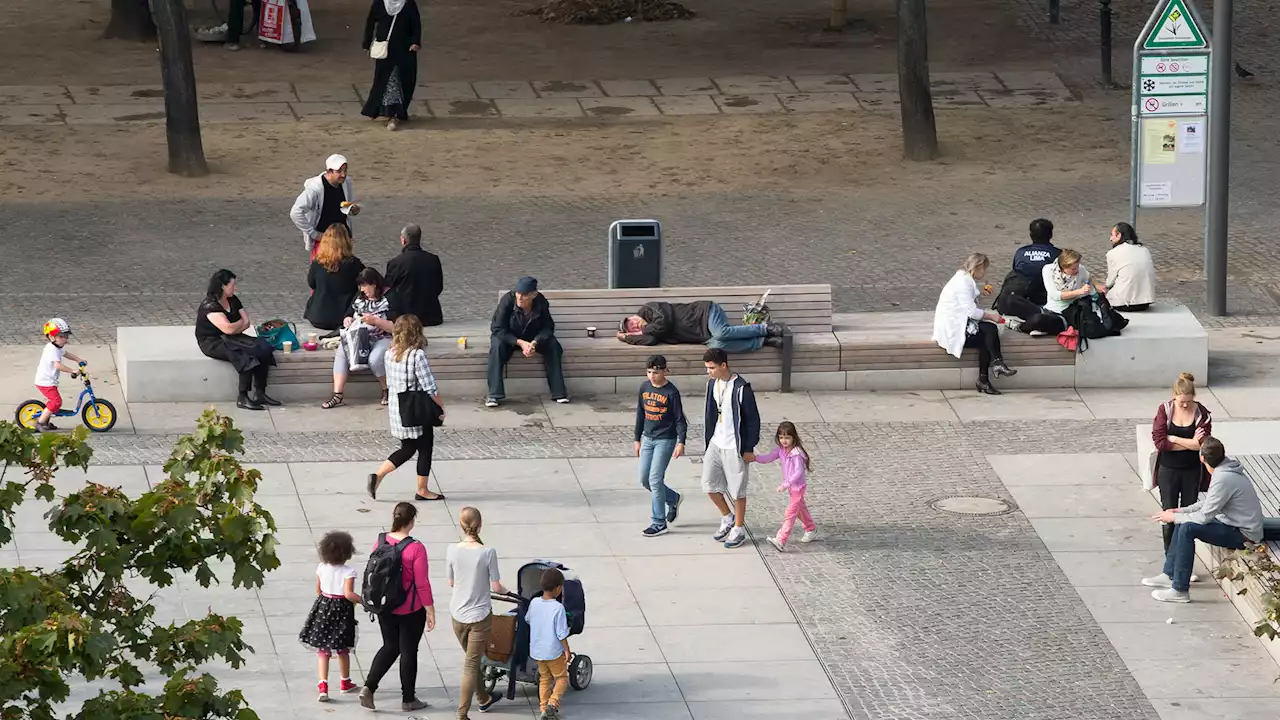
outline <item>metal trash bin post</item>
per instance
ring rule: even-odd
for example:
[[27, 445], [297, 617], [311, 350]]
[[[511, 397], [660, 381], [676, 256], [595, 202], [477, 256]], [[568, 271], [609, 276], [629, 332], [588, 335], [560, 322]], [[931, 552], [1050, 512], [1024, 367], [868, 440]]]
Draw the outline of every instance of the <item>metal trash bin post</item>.
[[662, 273], [662, 242], [661, 223], [655, 220], [617, 220], [610, 225], [608, 233], [608, 272], [607, 285], [608, 289], [629, 288], [652, 288], [661, 287]]

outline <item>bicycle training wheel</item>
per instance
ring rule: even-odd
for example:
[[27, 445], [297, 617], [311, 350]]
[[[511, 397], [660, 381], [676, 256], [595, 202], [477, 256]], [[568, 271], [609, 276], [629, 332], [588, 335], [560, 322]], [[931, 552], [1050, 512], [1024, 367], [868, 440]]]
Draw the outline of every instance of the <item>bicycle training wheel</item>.
[[15, 422], [25, 428], [34, 430], [36, 420], [45, 407], [45, 401], [31, 399], [24, 401], [18, 405], [15, 415]]
[[116, 410], [111, 402], [101, 399], [97, 399], [84, 407], [81, 413], [83, 423], [93, 432], [105, 432], [110, 430], [116, 422], [117, 418]]

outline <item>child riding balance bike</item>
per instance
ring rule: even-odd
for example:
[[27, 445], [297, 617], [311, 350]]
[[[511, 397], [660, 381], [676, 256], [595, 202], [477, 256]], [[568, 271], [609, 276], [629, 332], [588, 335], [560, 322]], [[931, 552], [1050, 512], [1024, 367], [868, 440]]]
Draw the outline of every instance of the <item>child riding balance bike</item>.
[[[65, 350], [72, 334], [69, 323], [61, 318], [53, 318], [44, 324], [44, 333], [49, 342], [44, 348], [35, 374], [34, 383], [46, 400], [27, 400], [20, 404], [15, 414], [16, 421], [24, 427], [41, 432], [49, 432], [58, 429], [50, 422], [54, 416], [69, 417], [79, 414], [87, 427], [94, 432], [106, 432], [115, 425], [116, 415], [114, 406], [108, 401], [96, 398], [86, 371], [87, 361]], [[63, 410], [58, 384], [62, 372], [68, 372], [73, 379], [82, 377], [85, 388], [81, 393], [74, 410]], [[76, 362], [79, 368], [72, 368], [63, 364], [64, 359]]]

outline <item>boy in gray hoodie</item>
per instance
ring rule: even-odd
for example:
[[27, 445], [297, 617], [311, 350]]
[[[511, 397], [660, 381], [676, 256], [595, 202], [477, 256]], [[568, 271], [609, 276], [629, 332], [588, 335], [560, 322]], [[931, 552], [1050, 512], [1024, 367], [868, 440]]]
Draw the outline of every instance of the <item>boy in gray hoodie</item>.
[[1174, 523], [1174, 534], [1166, 555], [1164, 571], [1161, 575], [1141, 580], [1143, 585], [1159, 588], [1151, 593], [1154, 599], [1165, 602], [1190, 603], [1189, 584], [1195, 557], [1195, 539], [1222, 548], [1242, 549], [1246, 541], [1259, 542], [1263, 540], [1263, 514], [1261, 505], [1251, 480], [1238, 461], [1226, 457], [1224, 445], [1214, 437], [1207, 437], [1200, 444], [1200, 459], [1212, 474], [1208, 492], [1197, 502], [1187, 507], [1166, 510], [1152, 517], [1157, 522]]

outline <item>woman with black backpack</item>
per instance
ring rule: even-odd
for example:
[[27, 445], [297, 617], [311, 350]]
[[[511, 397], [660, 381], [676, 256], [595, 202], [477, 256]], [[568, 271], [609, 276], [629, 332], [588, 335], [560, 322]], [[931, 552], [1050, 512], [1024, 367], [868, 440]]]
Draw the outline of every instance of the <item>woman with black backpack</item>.
[[375, 709], [374, 698], [379, 682], [399, 657], [402, 696], [401, 709], [406, 712], [425, 708], [428, 704], [416, 698], [416, 684], [418, 648], [424, 632], [435, 628], [435, 612], [428, 570], [427, 553], [422, 543], [409, 535], [414, 528], [417, 509], [412, 503], [400, 502], [394, 507], [390, 531], [379, 535], [364, 574], [363, 593], [365, 608], [376, 615], [383, 643], [374, 658], [359, 696], [360, 704], [367, 709]]

